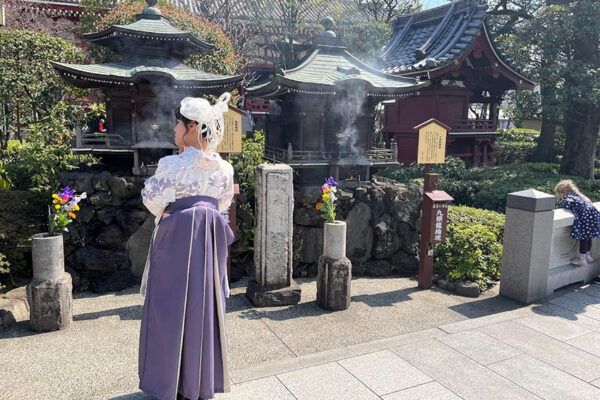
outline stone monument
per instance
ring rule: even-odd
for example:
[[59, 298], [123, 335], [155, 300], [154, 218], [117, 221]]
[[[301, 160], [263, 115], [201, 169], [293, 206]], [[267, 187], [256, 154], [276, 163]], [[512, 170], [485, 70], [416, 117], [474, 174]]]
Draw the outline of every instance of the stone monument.
[[524, 304], [530, 304], [546, 297], [548, 289], [548, 268], [550, 259], [555, 200], [555, 196], [532, 189], [510, 193], [507, 198], [503, 254], [500, 290], [500, 294]]
[[246, 294], [253, 304], [260, 307], [289, 305], [296, 304], [300, 301], [301, 291], [292, 277], [293, 211], [294, 207], [293, 172], [292, 168], [284, 164], [260, 164], [256, 171], [255, 194], [256, 202], [255, 213], [256, 221], [255, 225], [254, 252], [255, 279], [249, 283]]

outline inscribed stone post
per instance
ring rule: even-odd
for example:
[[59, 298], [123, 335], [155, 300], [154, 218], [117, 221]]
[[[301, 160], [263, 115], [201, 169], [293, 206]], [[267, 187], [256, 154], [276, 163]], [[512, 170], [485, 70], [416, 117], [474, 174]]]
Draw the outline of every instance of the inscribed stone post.
[[246, 294], [249, 299], [257, 306], [276, 306], [296, 304], [300, 301], [300, 289], [292, 278], [293, 209], [294, 205], [293, 192], [293, 169], [285, 164], [262, 164], [257, 167], [255, 186], [255, 193], [256, 203], [255, 212], [256, 220], [254, 246], [255, 281], [250, 281]]

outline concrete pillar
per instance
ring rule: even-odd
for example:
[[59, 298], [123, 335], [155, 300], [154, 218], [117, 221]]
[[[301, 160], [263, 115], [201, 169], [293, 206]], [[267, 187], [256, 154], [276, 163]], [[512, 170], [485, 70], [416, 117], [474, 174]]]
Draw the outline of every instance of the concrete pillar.
[[257, 167], [255, 186], [255, 196], [256, 200], [255, 215], [256, 221], [254, 243], [254, 254], [255, 280], [250, 282], [246, 292], [247, 297], [257, 306], [276, 306], [296, 304], [300, 301], [300, 289], [292, 278], [292, 253], [294, 193], [293, 186], [293, 169], [285, 164], [262, 164]]
[[532, 189], [511, 193], [507, 196], [507, 202], [500, 290], [500, 294], [524, 304], [530, 304], [546, 297], [547, 293], [553, 225], [555, 196]]

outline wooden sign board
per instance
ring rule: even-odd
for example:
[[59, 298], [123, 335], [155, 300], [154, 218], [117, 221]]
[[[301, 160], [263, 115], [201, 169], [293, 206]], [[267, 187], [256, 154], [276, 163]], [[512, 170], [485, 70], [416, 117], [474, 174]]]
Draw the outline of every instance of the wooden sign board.
[[2, 27], [6, 26], [6, 16], [5, 7], [4, 5], [0, 5], [0, 27]]
[[417, 164], [425, 164], [444, 163], [446, 152], [446, 137], [448, 129], [447, 126], [435, 120], [430, 120], [414, 128], [419, 130], [417, 160]]
[[245, 114], [244, 112], [230, 105], [228, 110], [224, 115], [225, 130], [223, 139], [217, 148], [217, 152], [222, 153], [240, 153], [242, 150], [242, 118]]

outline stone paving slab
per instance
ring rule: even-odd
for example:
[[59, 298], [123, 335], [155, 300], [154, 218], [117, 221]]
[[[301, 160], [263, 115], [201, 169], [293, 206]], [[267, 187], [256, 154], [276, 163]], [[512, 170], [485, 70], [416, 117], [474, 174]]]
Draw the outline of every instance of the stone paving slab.
[[595, 400], [600, 399], [600, 389], [586, 382], [564, 372], [529, 355], [522, 355], [489, 366], [490, 369], [512, 381], [518, 384], [522, 387], [545, 399], [552, 400]]
[[428, 376], [389, 350], [384, 350], [377, 352], [363, 355], [339, 361], [339, 364], [380, 396], [432, 381], [432, 378]]
[[504, 399], [508, 400], [523, 399], [540, 399], [537, 396], [519, 386], [435, 339], [428, 341], [399, 347], [394, 350], [397, 354], [446, 387], [464, 399]]
[[[329, 399], [434, 399], [571, 398], [599, 398], [600, 382], [600, 321], [595, 313], [600, 300], [600, 285], [576, 286], [556, 291], [549, 303], [521, 306], [497, 295], [497, 289], [477, 299], [466, 299], [437, 290], [420, 291], [414, 280], [402, 278], [359, 278], [353, 281], [353, 304], [349, 310], [334, 313], [321, 310], [314, 304], [316, 294], [314, 278], [298, 280], [304, 294], [300, 306], [259, 309], [251, 307], [244, 295], [245, 282], [235, 284], [227, 304], [227, 322], [231, 364], [232, 393], [217, 395], [216, 399]], [[70, 399], [152, 400], [137, 388], [137, 351], [142, 303], [137, 288], [103, 296], [86, 293], [75, 295], [73, 328], [65, 331], [35, 334], [27, 330], [26, 322], [19, 323], [9, 331], [0, 333], [0, 399]], [[313, 346], [310, 340], [322, 342]]]

